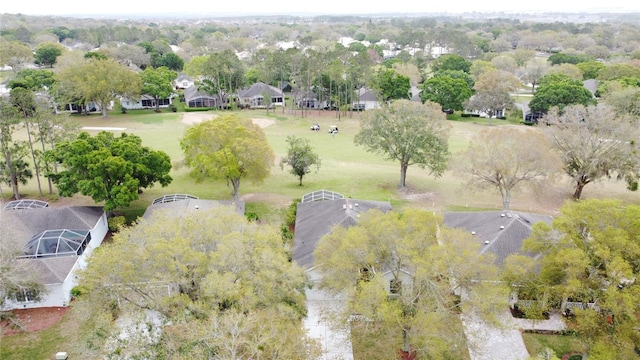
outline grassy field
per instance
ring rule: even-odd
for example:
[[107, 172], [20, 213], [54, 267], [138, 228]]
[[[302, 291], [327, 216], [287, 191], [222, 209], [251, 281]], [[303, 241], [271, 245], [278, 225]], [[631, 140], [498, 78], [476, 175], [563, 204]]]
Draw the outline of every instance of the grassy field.
[[[359, 128], [360, 112], [337, 120], [335, 113], [312, 111], [303, 118], [298, 114], [246, 110], [237, 113], [242, 117], [269, 119], [275, 122], [264, 129], [268, 139], [276, 155], [276, 162], [269, 177], [261, 184], [242, 181], [239, 194], [247, 203], [247, 209], [267, 219], [289, 204], [291, 200], [318, 189], [329, 189], [354, 198], [390, 201], [394, 207], [416, 206], [439, 210], [494, 209], [501, 207], [501, 200], [497, 191], [482, 191], [466, 188], [464, 180], [448, 171], [441, 178], [434, 178], [428, 171], [415, 166], [409, 168], [407, 178], [407, 189], [398, 190], [399, 174], [399, 164], [367, 152], [362, 148], [354, 145], [353, 138]], [[126, 114], [114, 113], [104, 120], [100, 115], [76, 116], [72, 118], [85, 127], [120, 127], [141, 137], [144, 145], [167, 152], [176, 166], [172, 171], [173, 182], [167, 188], [155, 187], [145, 190], [140, 199], [121, 211], [131, 215], [141, 214], [149, 203], [155, 198], [168, 193], [187, 193], [207, 199], [228, 199], [232, 196], [224, 181], [208, 181], [196, 184], [188, 174], [188, 169], [178, 166], [182, 156], [179, 141], [188, 125], [181, 121], [183, 115], [188, 116], [194, 113], [174, 113], [168, 112], [157, 114], [150, 110], [132, 111]], [[303, 181], [303, 186], [298, 186], [296, 177], [277, 166], [279, 159], [286, 151], [285, 138], [290, 135], [306, 137], [320, 156], [323, 164], [318, 172], [308, 174]], [[566, 180], [535, 193], [524, 190], [513, 192], [512, 208], [516, 210], [554, 214], [571, 193], [571, 184]], [[466, 149], [471, 138], [478, 132], [489, 127], [486, 119], [470, 118], [455, 117], [449, 122], [451, 126], [450, 149], [454, 155]], [[614, 197], [634, 201], [640, 199], [637, 193], [627, 192], [622, 183], [611, 181], [591, 184], [585, 188], [584, 197]], [[38, 197], [36, 181], [32, 180], [29, 184], [21, 187], [21, 193], [28, 198]], [[93, 204], [91, 199], [81, 196], [70, 199], [59, 199], [58, 203]], [[340, 133], [334, 136], [325, 131], [331, 125], [339, 125]], [[493, 126], [520, 126], [493, 119]], [[314, 123], [321, 124], [321, 131], [313, 132], [309, 128]], [[6, 184], [3, 188], [5, 196], [10, 195]], [[211, 111], [211, 118], [217, 114]]]

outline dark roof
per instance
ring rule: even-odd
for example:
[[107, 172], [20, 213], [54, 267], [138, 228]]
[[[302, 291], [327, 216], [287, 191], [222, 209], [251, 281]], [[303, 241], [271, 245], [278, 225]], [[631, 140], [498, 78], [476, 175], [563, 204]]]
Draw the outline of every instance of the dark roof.
[[220, 97], [216, 94], [217, 95], [211, 95], [201, 91], [198, 91], [198, 87], [196, 84], [185, 89], [184, 92], [185, 101], [188, 102], [193, 99], [198, 98], [202, 98], [217, 99]]
[[[61, 229], [73, 229], [89, 231], [94, 229], [104, 214], [103, 207], [77, 206], [70, 207], [51, 207], [13, 210], [9, 211], [1, 210], [0, 219], [0, 231], [6, 233], [15, 240], [18, 247], [23, 247], [36, 235], [50, 230]], [[68, 275], [77, 261], [79, 256], [67, 256], [31, 259], [25, 259], [21, 261], [29, 261], [44, 284], [51, 284], [62, 283]]]
[[235, 206], [237, 212], [244, 215], [245, 205], [243, 201], [236, 202], [232, 201], [207, 200], [190, 198], [183, 198], [185, 199], [175, 201], [154, 203], [148, 207], [143, 215], [143, 218], [150, 219], [155, 211], [162, 209], [168, 209], [172, 212], [180, 216], [182, 216], [192, 211], [212, 209], [221, 206]]
[[247, 98], [262, 97], [263, 92], [266, 92], [272, 96], [283, 96], [283, 92], [275, 87], [261, 82], [258, 82], [245, 89], [238, 90], [238, 96], [241, 98]]
[[3, 231], [9, 231], [17, 241], [19, 246], [24, 246], [34, 235], [48, 230], [63, 229], [73, 229], [92, 230], [104, 213], [102, 207], [76, 206], [70, 207], [51, 207], [5, 211], [0, 215], [4, 218], [2, 223]]
[[358, 101], [373, 101], [373, 102], [377, 101], [377, 98], [375, 94], [372, 90], [365, 88], [361, 88], [357, 90]]
[[508, 256], [512, 254], [527, 254], [522, 249], [523, 241], [530, 236], [533, 224], [540, 222], [544, 222], [551, 224], [553, 218], [549, 216], [536, 214], [522, 213], [511, 211], [489, 211], [485, 212], [452, 212], [444, 214], [444, 224], [449, 227], [461, 229], [472, 232], [481, 246], [481, 253], [491, 253], [495, 255], [495, 263], [501, 265]]
[[337, 199], [335, 200], [328, 200], [299, 203], [297, 208], [294, 241], [292, 255], [293, 260], [305, 268], [312, 268], [314, 265], [314, 260], [313, 253], [320, 239], [325, 235], [329, 233], [334, 226], [338, 225], [349, 227], [357, 224], [360, 214], [375, 208], [379, 209], [384, 212], [391, 210], [391, 204], [388, 202], [348, 199]]

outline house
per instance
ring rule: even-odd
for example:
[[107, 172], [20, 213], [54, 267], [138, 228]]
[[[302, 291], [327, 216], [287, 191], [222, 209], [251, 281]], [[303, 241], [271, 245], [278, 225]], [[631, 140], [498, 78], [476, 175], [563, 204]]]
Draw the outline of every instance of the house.
[[176, 90], [185, 89], [195, 85], [195, 83], [193, 79], [192, 79], [188, 76], [184, 74], [179, 74], [177, 78], [173, 81], [174, 87]]
[[[463, 114], [466, 114], [467, 116], [471, 116], [487, 118], [502, 118], [506, 116], [506, 108], [500, 109], [490, 109], [486, 108], [480, 109], [470, 108], [466, 108]], [[470, 103], [476, 95], [473, 95], [469, 100]], [[494, 112], [490, 115], [491, 110]]]
[[244, 214], [245, 210], [245, 203], [242, 201], [237, 202], [231, 201], [207, 200], [203, 199], [187, 194], [170, 194], [154, 199], [151, 205], [147, 207], [142, 217], [148, 220], [152, 218], [154, 212], [168, 209], [169, 210], [179, 216], [183, 216], [192, 211], [202, 211], [222, 206], [233, 206], [239, 214]]
[[[346, 198], [341, 194], [325, 190], [320, 190], [304, 195], [297, 208], [294, 241], [292, 253], [292, 259], [299, 265], [306, 269], [307, 274], [312, 282], [320, 280], [320, 273], [314, 270], [315, 260], [313, 254], [321, 238], [330, 232], [334, 226], [340, 226], [349, 227], [357, 224], [359, 215], [373, 209], [379, 209], [386, 212], [392, 209], [389, 202], [358, 200]], [[335, 310], [344, 305], [344, 299], [332, 296], [323, 291], [316, 288], [306, 289], [307, 307], [307, 316], [304, 321], [304, 325], [308, 330], [310, 335], [320, 340], [324, 350], [324, 359], [354, 359], [348, 334], [336, 332], [327, 325], [321, 317], [327, 311]]]
[[[268, 104], [271, 106], [284, 106], [284, 95], [282, 91], [275, 87], [261, 82], [258, 82], [245, 89], [238, 90], [238, 98], [241, 106], [247, 106], [251, 108], [265, 108]], [[265, 101], [264, 96], [267, 95], [270, 97], [270, 103]]]
[[102, 208], [86, 206], [52, 207], [45, 203], [36, 201], [27, 202], [22, 200], [8, 203], [1, 211], [0, 231], [8, 235], [24, 248], [19, 258], [23, 261], [28, 261], [45, 286], [46, 292], [39, 301], [35, 301], [28, 292], [6, 301], [3, 310], [23, 308], [56, 307], [67, 306], [71, 299], [71, 290], [77, 283], [75, 272], [86, 266], [86, 260], [102, 242], [108, 231], [107, 217]]
[[352, 108], [359, 111], [364, 110], [368, 110], [380, 108], [380, 104], [373, 90], [362, 87], [362, 88], [358, 89], [356, 93], [358, 100], [352, 104]]
[[468, 212], [450, 212], [444, 214], [444, 224], [448, 227], [462, 229], [469, 232], [477, 238], [478, 243], [482, 246], [481, 253], [489, 253], [495, 256], [495, 264], [502, 265], [508, 256], [514, 254], [523, 254], [533, 256], [533, 254], [529, 254], [522, 251], [523, 241], [530, 236], [534, 224], [540, 222], [552, 223], [552, 216], [516, 212], [514, 211], [504, 210], [502, 211]]
[[[123, 108], [130, 109], [154, 109], [156, 106], [156, 101], [154, 97], [150, 95], [144, 94], [137, 100], [126, 98], [121, 98], [120, 103]], [[173, 96], [158, 100], [160, 108], [167, 108], [172, 104]]]
[[220, 106], [224, 103], [220, 99], [218, 95], [211, 95], [204, 92], [199, 91], [197, 85], [192, 85], [184, 90], [185, 105], [190, 108], [215, 108]]
[[296, 94], [296, 103], [300, 109], [321, 109], [322, 105], [316, 93], [312, 91], [305, 92], [300, 92]]

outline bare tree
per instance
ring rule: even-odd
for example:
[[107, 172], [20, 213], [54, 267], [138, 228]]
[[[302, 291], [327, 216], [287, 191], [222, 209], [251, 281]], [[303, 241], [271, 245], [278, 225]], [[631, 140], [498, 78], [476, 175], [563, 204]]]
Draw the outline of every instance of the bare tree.
[[626, 117], [617, 115], [613, 109], [606, 105], [601, 104], [596, 106], [573, 105], [566, 107], [561, 111], [553, 107], [544, 119], [548, 125], [545, 129], [552, 147], [557, 151], [563, 163], [564, 170], [575, 182], [574, 200], [580, 199], [584, 187], [588, 184], [603, 178], [612, 178], [623, 179], [627, 182], [629, 190], [637, 190], [640, 173], [640, 153], [637, 140], [639, 133], [637, 122]]
[[536, 129], [521, 130], [513, 127], [484, 130], [472, 141], [468, 149], [458, 158], [456, 170], [464, 176], [469, 177], [469, 182], [472, 186], [495, 188], [501, 193], [504, 210], [509, 210], [512, 191], [520, 185], [526, 185], [536, 188], [555, 180], [555, 175], [561, 171], [561, 165], [559, 157], [551, 151], [550, 147], [543, 134]]

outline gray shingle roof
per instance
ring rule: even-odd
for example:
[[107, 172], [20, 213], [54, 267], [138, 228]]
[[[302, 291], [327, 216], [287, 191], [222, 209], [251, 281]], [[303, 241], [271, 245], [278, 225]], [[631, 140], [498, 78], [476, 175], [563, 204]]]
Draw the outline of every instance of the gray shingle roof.
[[[33, 236], [46, 230], [63, 229], [93, 230], [105, 211], [100, 207], [73, 206], [75, 207], [51, 207], [30, 209], [8, 210], [2, 210], [0, 226], [0, 230], [13, 238], [18, 247], [23, 247]], [[21, 261], [28, 261], [33, 265], [34, 271], [37, 271], [44, 284], [53, 284], [62, 283], [68, 275], [79, 258], [75, 256], [64, 256], [62, 257], [27, 259]]]
[[319, 241], [322, 237], [330, 232], [333, 227], [337, 225], [349, 227], [357, 224], [359, 215], [372, 209], [377, 208], [384, 212], [391, 210], [391, 204], [388, 202], [361, 200], [349, 199], [338, 199], [334, 200], [328, 200], [300, 203], [297, 208], [293, 252], [292, 257], [299, 265], [308, 268], [314, 267], [314, 260], [313, 253]]
[[92, 230], [95, 226], [103, 213], [102, 207], [90, 207], [78, 206], [76, 207], [53, 207], [30, 209], [24, 209], [7, 211], [3, 211], [1, 216], [5, 218], [2, 224], [2, 231], [7, 231], [12, 234], [17, 242], [17, 245], [22, 246], [28, 242], [32, 236], [47, 230], [64, 229], [73, 229]]
[[522, 249], [523, 241], [530, 236], [533, 225], [538, 222], [545, 222], [550, 224], [554, 218], [550, 216], [509, 211], [489, 211], [485, 212], [452, 212], [444, 214], [444, 223], [447, 227], [462, 229], [474, 233], [482, 247], [481, 253], [491, 253], [495, 255], [495, 263], [501, 265], [508, 256], [512, 254], [527, 254]]
[[207, 94], [208, 93], [202, 91], [198, 91], [198, 87], [196, 84], [185, 89], [184, 92], [185, 101], [188, 102], [196, 98], [203, 98], [214, 99], [214, 100], [219, 98], [217, 94], [213, 95]]
[[283, 92], [275, 87], [261, 82], [258, 82], [245, 89], [238, 90], [238, 96], [243, 99], [246, 98], [261, 97], [264, 91], [273, 96], [283, 96]]

